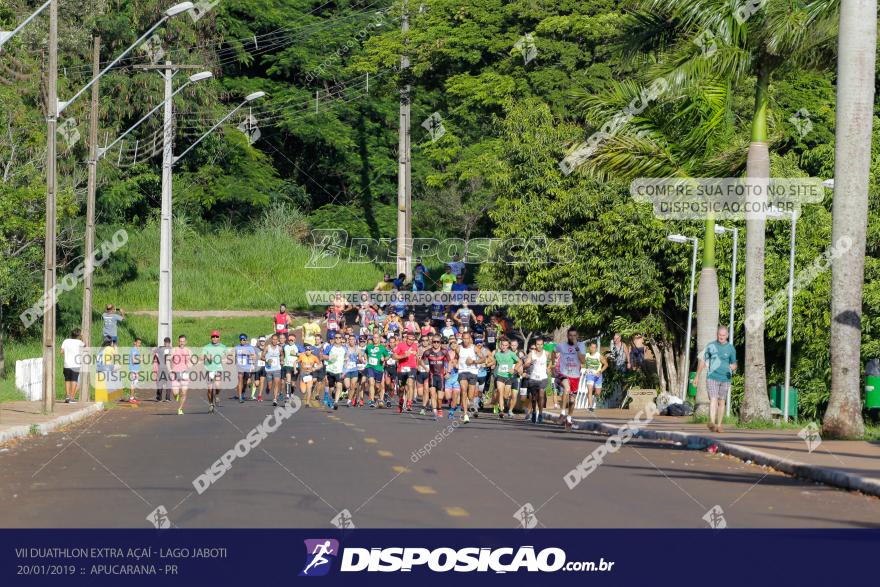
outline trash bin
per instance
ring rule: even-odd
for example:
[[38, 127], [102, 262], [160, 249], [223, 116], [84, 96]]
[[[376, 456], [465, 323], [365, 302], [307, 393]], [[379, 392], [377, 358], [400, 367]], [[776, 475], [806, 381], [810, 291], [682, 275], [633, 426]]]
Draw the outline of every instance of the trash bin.
[[866, 382], [865, 389], [866, 393], [865, 406], [868, 409], [873, 409], [880, 408], [880, 359], [871, 359], [866, 366]]
[[[774, 384], [769, 387], [770, 403], [772, 408], [776, 408], [784, 412], [784, 391], [783, 386]], [[794, 387], [789, 387], [789, 407], [787, 417], [796, 419], [798, 411], [798, 389]], [[782, 417], [786, 417], [785, 412]]]
[[690, 372], [689, 376], [688, 393], [688, 397], [696, 397], [697, 389], [693, 382], [696, 376], [696, 372]]

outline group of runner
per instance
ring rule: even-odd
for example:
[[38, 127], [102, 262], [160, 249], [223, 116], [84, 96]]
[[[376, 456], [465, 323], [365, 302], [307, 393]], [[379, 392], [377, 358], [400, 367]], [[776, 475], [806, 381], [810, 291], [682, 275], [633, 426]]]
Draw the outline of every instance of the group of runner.
[[[463, 423], [478, 416], [484, 394], [491, 391], [493, 411], [499, 418], [514, 418], [514, 406], [525, 408], [525, 420], [542, 424], [550, 385], [562, 391], [561, 423], [571, 427], [571, 412], [582, 375], [586, 375], [588, 409], [594, 410], [602, 387], [602, 377], [609, 364], [594, 342], [580, 342], [576, 328], [569, 329], [566, 341], [548, 348], [542, 336], [535, 337], [524, 350], [518, 340], [506, 337], [507, 326], [500, 315], [492, 315], [488, 322], [465, 304], [450, 312], [433, 307], [430, 317], [419, 323], [411, 312], [404, 321], [398, 312], [365, 305], [359, 308], [353, 326], [345, 321], [352, 308], [330, 306], [321, 321], [313, 316], [302, 326], [300, 339], [293, 331], [290, 316], [283, 304], [273, 319], [273, 334], [252, 339], [242, 332], [237, 345], [230, 349], [219, 343], [220, 332], [212, 332], [211, 343], [201, 350], [205, 365], [220, 363], [223, 356], [234, 357], [237, 380], [234, 397], [238, 402], [271, 400], [274, 407], [300, 393], [305, 407], [335, 409], [341, 406], [397, 409], [398, 413], [412, 412], [417, 405], [420, 414], [440, 418], [446, 409], [448, 419], [460, 418]], [[212, 413], [220, 398], [209, 377], [207, 397]], [[178, 348], [171, 351], [171, 360], [185, 348], [185, 338], [180, 338]], [[178, 413], [182, 413], [186, 390], [172, 387], [172, 391], [184, 394]]]

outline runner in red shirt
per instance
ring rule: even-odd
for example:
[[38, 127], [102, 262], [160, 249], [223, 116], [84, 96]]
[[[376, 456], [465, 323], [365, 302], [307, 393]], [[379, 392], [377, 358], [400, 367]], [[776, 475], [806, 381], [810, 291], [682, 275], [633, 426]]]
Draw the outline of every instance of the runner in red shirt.
[[405, 398], [406, 400], [406, 409], [408, 412], [412, 410], [412, 399], [414, 394], [414, 390], [416, 374], [416, 369], [418, 365], [418, 345], [415, 341], [415, 335], [412, 333], [408, 333], [403, 341], [394, 347], [393, 355], [398, 364], [398, 395], [399, 401], [398, 412], [402, 414], [404, 406], [404, 395], [402, 392], [404, 384], [406, 388]]
[[287, 312], [287, 308], [285, 304], [280, 304], [279, 313], [275, 314], [273, 322], [274, 324], [274, 332], [279, 335], [283, 334], [287, 336], [290, 322], [290, 316]]

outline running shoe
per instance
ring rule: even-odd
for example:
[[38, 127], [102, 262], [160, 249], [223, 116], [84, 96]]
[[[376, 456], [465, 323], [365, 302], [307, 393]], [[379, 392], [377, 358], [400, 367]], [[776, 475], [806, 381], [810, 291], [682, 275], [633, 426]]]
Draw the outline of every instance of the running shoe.
[[537, 423], [542, 424], [544, 423], [543, 412], [537, 415]]
[[412, 401], [408, 401], [410, 402], [407, 402], [407, 411], [410, 412], [412, 411]]
[[403, 413], [403, 403], [399, 404], [397, 410], [398, 408], [398, 413], [401, 414]]
[[210, 404], [209, 407], [209, 413], [213, 413], [212, 414], [215, 412], [215, 408], [214, 404]]
[[471, 420], [470, 419], [467, 413], [464, 413], [462, 420], [463, 423], [467, 423]]
[[71, 403], [71, 401], [69, 397], [67, 398], [65, 398], [65, 403], [67, 404]]
[[499, 408], [497, 404], [493, 406], [493, 414], [498, 414], [499, 412]]
[[349, 399], [347, 401], [347, 407], [352, 407], [352, 401], [353, 400]]
[[178, 412], [177, 410], [178, 415], [183, 415], [184, 413], [182, 409], [183, 408], [178, 408]]
[[530, 418], [531, 423], [537, 423], [537, 414], [535, 413], [531, 413]]
[[272, 405], [274, 406], [272, 407], [277, 407], [278, 405], [277, 400], [275, 400], [273, 399]]
[[245, 400], [244, 399], [241, 395], [239, 398], [239, 403], [242, 404], [243, 404]]
[[508, 418], [512, 419], [514, 418], [514, 414], [512, 410], [509, 410], [508, 413]]
[[371, 408], [376, 408], [376, 405], [374, 401], [373, 400], [369, 400], [368, 406]]
[[262, 396], [261, 394], [257, 396], [257, 400], [258, 402], [262, 402], [263, 401]]
[[419, 414], [420, 416], [424, 416], [426, 413], [424, 408], [421, 408]]
[[333, 410], [338, 410], [338, 404], [335, 404], [334, 402], [333, 406]]
[[360, 407], [364, 407], [365, 403], [363, 399], [361, 399], [359, 403], [360, 405]]
[[442, 409], [438, 409], [437, 412], [438, 416], [442, 417], [443, 415], [443, 411]]

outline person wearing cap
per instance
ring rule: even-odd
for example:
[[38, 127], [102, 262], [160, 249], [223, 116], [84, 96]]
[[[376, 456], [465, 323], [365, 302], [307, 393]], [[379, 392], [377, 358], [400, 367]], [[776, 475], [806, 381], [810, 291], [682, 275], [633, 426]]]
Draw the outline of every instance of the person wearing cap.
[[239, 403], [245, 402], [245, 392], [253, 377], [253, 372], [256, 360], [256, 352], [252, 344], [248, 342], [247, 334], [243, 333], [239, 337], [239, 343], [235, 348], [235, 357], [238, 374], [237, 397]]
[[220, 342], [220, 332], [214, 329], [211, 333], [210, 343], [202, 348], [202, 359], [204, 363], [207, 381], [206, 383], [208, 404], [210, 413], [214, 413], [215, 406], [220, 407], [219, 395], [220, 391], [219, 386], [220, 379], [223, 375], [223, 362], [224, 358], [228, 353], [228, 348]]

